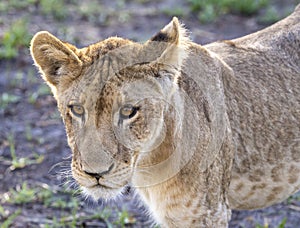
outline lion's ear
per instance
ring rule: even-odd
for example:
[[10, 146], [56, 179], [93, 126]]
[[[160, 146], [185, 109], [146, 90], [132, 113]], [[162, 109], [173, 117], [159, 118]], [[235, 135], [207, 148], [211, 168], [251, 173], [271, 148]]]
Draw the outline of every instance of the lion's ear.
[[31, 42], [31, 49], [30, 47], [31, 54], [36, 65], [41, 72], [45, 81], [52, 86], [57, 87], [60, 82], [68, 80], [72, 80], [80, 74], [82, 66], [82, 62], [75, 53], [74, 51], [76, 48], [61, 41], [46, 31], [42, 31], [37, 33], [33, 38]]
[[[167, 66], [172, 66], [177, 68], [181, 68], [182, 62], [187, 56], [187, 42], [189, 41], [189, 37], [187, 36], [187, 32], [179, 22], [175, 16], [171, 22], [167, 25], [154, 36], [149, 40], [151, 44], [158, 47], [156, 51], [161, 51], [161, 54], [156, 61], [157, 62], [165, 64]], [[158, 44], [163, 42], [165, 45]]]

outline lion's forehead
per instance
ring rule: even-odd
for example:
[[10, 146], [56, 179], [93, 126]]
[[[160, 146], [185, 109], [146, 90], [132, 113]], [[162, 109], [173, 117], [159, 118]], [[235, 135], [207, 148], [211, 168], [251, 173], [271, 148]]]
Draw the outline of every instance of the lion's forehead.
[[87, 47], [80, 49], [81, 56], [87, 56], [89, 57], [88, 61], [89, 63], [92, 59], [92, 62], [108, 54], [112, 51], [124, 46], [134, 45], [134, 42], [133, 42], [129, 40], [118, 37], [112, 37], [98, 42]]
[[127, 91], [133, 88], [138, 89], [137, 85], [148, 85], [153, 84], [153, 78], [157, 76], [158, 73], [153, 69], [146, 65], [144, 66], [135, 65], [135, 66], [124, 67], [123, 69], [116, 70], [116, 67], [108, 60], [103, 60], [108, 62], [105, 67], [97, 66], [97, 62], [94, 66], [90, 66], [88, 70], [87, 68], [78, 80], [77, 80], [66, 90], [77, 98], [82, 97], [89, 97], [94, 98], [98, 96], [110, 97], [122, 92]]

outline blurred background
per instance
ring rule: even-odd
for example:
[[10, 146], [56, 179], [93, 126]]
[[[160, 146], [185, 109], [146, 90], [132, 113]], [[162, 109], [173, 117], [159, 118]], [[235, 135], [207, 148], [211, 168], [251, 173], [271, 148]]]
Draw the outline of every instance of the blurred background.
[[[141, 42], [145, 41], [166, 25], [174, 15], [178, 17], [191, 32], [192, 41], [202, 44], [224, 39], [230, 39], [251, 33], [272, 24], [291, 13], [300, 0], [118, 0], [114, 1], [106, 0], [1, 0], [0, 5], [0, 227], [152, 227], [152, 222], [143, 206], [133, 194], [132, 189], [128, 188], [123, 198], [116, 201], [96, 203], [81, 197], [70, 175], [70, 150], [67, 145], [64, 127], [56, 107], [56, 103], [48, 88], [42, 81], [33, 65], [29, 52], [29, 42], [35, 33], [42, 30], [47, 30], [61, 39], [81, 47], [91, 44], [111, 36], [119, 36]], [[253, 211], [233, 211], [230, 227], [253, 227], [258, 228], [279, 227], [300, 227], [300, 194], [298, 193], [282, 203], [266, 209]]]

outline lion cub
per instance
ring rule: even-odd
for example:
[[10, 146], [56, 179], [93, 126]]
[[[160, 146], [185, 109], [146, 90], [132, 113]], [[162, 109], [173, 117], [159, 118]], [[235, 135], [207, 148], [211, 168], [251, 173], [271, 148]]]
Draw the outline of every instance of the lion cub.
[[293, 14], [272, 26], [256, 33], [235, 40], [218, 42], [203, 46], [193, 43], [188, 37], [176, 18], [144, 44], [120, 38], [110, 38], [81, 49], [60, 40], [47, 32], [39, 32], [33, 38], [31, 44], [31, 54], [44, 79], [51, 88], [65, 124], [69, 144], [72, 150], [72, 175], [85, 193], [95, 198], [110, 198], [120, 194], [126, 185], [134, 186], [158, 223], [165, 227], [227, 227], [231, 209], [251, 209], [263, 207], [279, 202], [295, 192], [300, 188], [300, 10], [299, 5]]

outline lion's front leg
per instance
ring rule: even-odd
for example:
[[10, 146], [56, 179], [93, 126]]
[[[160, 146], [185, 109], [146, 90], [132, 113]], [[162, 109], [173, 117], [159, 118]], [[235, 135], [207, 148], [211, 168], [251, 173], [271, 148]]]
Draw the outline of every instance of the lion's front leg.
[[141, 195], [153, 216], [158, 224], [162, 227], [204, 227], [202, 228], [216, 227], [220, 228], [227, 227], [231, 215], [231, 211], [228, 206], [227, 200], [225, 197], [225, 192], [215, 189], [213, 191], [209, 191], [202, 186], [199, 190], [196, 183], [189, 183], [189, 185], [179, 187], [178, 177], [173, 180], [170, 180], [165, 183], [145, 189], [138, 189]]
[[231, 175], [231, 171], [233, 159], [233, 154], [230, 131], [229, 131], [224, 140], [221, 148], [217, 156], [212, 164], [203, 171], [199, 165], [199, 161], [196, 156], [192, 158], [188, 164], [174, 177], [161, 183], [155, 185], [142, 188], [138, 188], [138, 191], [149, 208], [157, 222], [163, 227], [227, 227], [231, 214], [227, 198]]
[[162, 220], [161, 227], [190, 227], [213, 228], [217, 227], [220, 228], [224, 228], [228, 227], [228, 225], [231, 215], [231, 210], [229, 209], [227, 204], [220, 203], [218, 208], [208, 208], [202, 205], [200, 209], [198, 206], [191, 208], [186, 208], [186, 211], [177, 214], [178, 217], [174, 217], [174, 213], [172, 216], [165, 216]]

